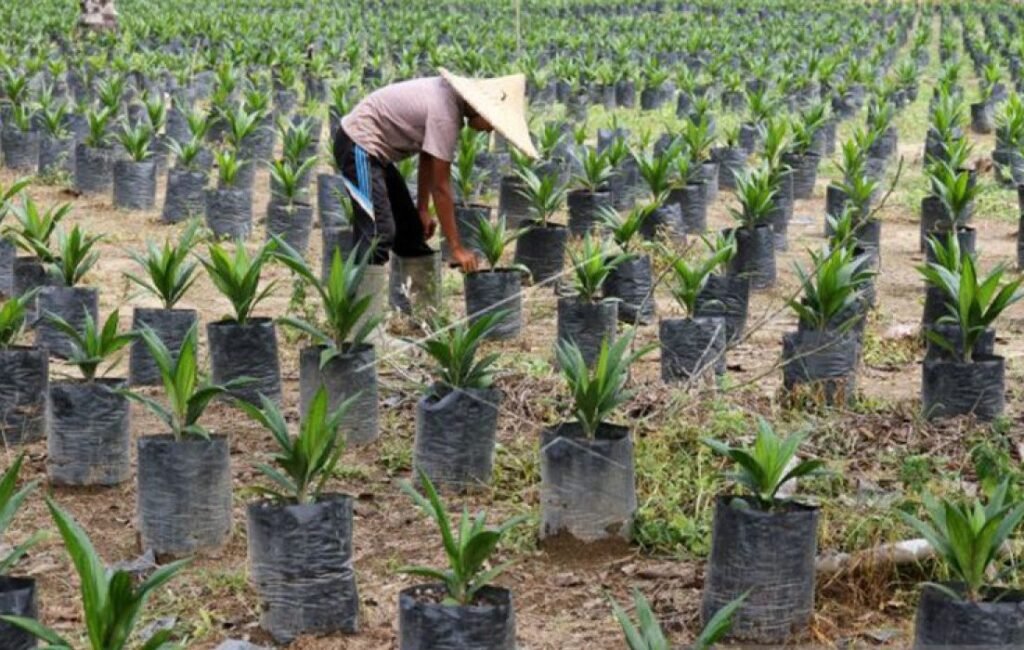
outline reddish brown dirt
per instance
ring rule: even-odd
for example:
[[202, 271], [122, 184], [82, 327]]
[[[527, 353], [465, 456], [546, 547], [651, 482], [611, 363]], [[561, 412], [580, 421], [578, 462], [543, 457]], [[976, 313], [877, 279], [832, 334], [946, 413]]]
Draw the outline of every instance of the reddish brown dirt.
[[[415, 582], [394, 572], [403, 563], [441, 564], [442, 556], [435, 531], [398, 490], [396, 481], [408, 475], [407, 459], [412, 440], [416, 386], [428, 379], [418, 355], [395, 347], [380, 367], [383, 409], [381, 441], [367, 448], [348, 451], [346, 477], [332, 486], [358, 496], [354, 550], [362, 602], [362, 630], [358, 636], [300, 640], [291, 647], [302, 649], [378, 649], [395, 647], [397, 591]], [[664, 623], [680, 643], [693, 637], [703, 569], [700, 561], [671, 561], [629, 549], [616, 555], [583, 551], [555, 561], [543, 551], [528, 551], [499, 582], [515, 591], [520, 647], [532, 650], [621, 647], [621, 637], [609, 611], [608, 594], [624, 602], [631, 588], [640, 588], [652, 599]], [[230, 407], [218, 403], [207, 414], [206, 425], [231, 437], [235, 498], [235, 531], [227, 548], [196, 561], [151, 603], [150, 614], [177, 615], [179, 629], [192, 635], [189, 648], [210, 648], [229, 636], [268, 642], [258, 627], [258, 602], [246, 581], [245, 488], [258, 481], [253, 464], [269, 459], [272, 439]], [[730, 384], [754, 384], [734, 395], [736, 402], [770, 412], [781, 373], [771, 370], [779, 354], [781, 334], [794, 328], [794, 320], [781, 305], [796, 287], [791, 262], [806, 259], [804, 248], [821, 244], [825, 179], [820, 179], [813, 199], [797, 202], [789, 252], [779, 256], [780, 282], [774, 290], [754, 295], [750, 324], [760, 324], [752, 336], [730, 353]], [[502, 380], [507, 396], [498, 442], [516, 451], [524, 473], [531, 473], [539, 427], [557, 420], [562, 386], [543, 365], [551, 357], [555, 300], [550, 290], [535, 290], [528, 299], [528, 328], [522, 339], [503, 348], [515, 353]], [[73, 197], [56, 188], [33, 185], [31, 194], [44, 205], [70, 200], [74, 206], [73, 220], [92, 232], [105, 233], [101, 262], [87, 282], [101, 288], [101, 313], [120, 307], [123, 327], [129, 325], [131, 305], [153, 305], [152, 299], [138, 296], [121, 275], [134, 267], [125, 251], [179, 231], [159, 224], [157, 212], [134, 214], [113, 210], [110, 197]], [[915, 333], [921, 306], [921, 282], [913, 268], [919, 261], [916, 215], [895, 200], [883, 212], [883, 269], [878, 281], [879, 306], [869, 331], [881, 340], [900, 341]], [[135, 498], [133, 481], [108, 490], [53, 489], [49, 491], [84, 525], [108, 563], [135, 558], [139, 552], [134, 525]], [[859, 604], [851, 595], [862, 591], [832, 587], [821, 592], [813, 639], [823, 642], [854, 635], [856, 630], [896, 627], [906, 630], [910, 603], [877, 597]], [[37, 548], [18, 570], [40, 579], [41, 619], [63, 633], [82, 629], [76, 581], [59, 541], [54, 539]], [[918, 396], [919, 366], [915, 360], [864, 366], [859, 385], [866, 396], [912, 413]], [[929, 446], [927, 441], [902, 437], [913, 428], [909, 419], [863, 420], [846, 443], [869, 457], [884, 447]], [[645, 435], [656, 435], [660, 412], [671, 392], [657, 384], [658, 361], [654, 353], [640, 364], [636, 373], [640, 388], [630, 415], [650, 418]], [[981, 217], [976, 224], [986, 264], [1014, 260], [1014, 224]], [[1008, 359], [1012, 382], [1019, 378], [1020, 332], [1024, 308], [1016, 307], [1000, 330], [1000, 350]], [[203, 277], [183, 303], [198, 309], [207, 323], [228, 312], [229, 306]], [[281, 337], [285, 404], [293, 421], [297, 418], [297, 344]], [[20, 515], [12, 533], [16, 542], [35, 529], [51, 527], [41, 499], [34, 498]], [[290, 284], [285, 270], [271, 267], [266, 276], [282, 283], [257, 312], [278, 316], [287, 310]], [[29, 445], [25, 479], [45, 478], [46, 446], [42, 443]], [[136, 436], [161, 432], [156, 419], [137, 407], [131, 425]], [[729, 193], [724, 191], [712, 212], [711, 227], [726, 227]], [[537, 506], [537, 487], [514, 484], [524, 505]], [[266, 199], [266, 176], [261, 174], [255, 211], [258, 215]], [[919, 145], [905, 146], [909, 165], [919, 165]], [[506, 497], [496, 508], [496, 517], [509, 515], [513, 500]], [[471, 508], [491, 503], [490, 493], [469, 497]], [[641, 341], [655, 340], [656, 325], [641, 328]], [[662, 315], [674, 311], [666, 295], [658, 296]], [[311, 257], [319, 258], [320, 241], [315, 233]], [[448, 297], [454, 309], [461, 309], [461, 295]], [[2, 465], [8, 464], [17, 450], [5, 450]], [[451, 270], [448, 286], [461, 286]], [[14, 176], [3, 171], [0, 180], [10, 182]], [[259, 226], [252, 241], [264, 237]], [[125, 373], [123, 361], [113, 372]]]

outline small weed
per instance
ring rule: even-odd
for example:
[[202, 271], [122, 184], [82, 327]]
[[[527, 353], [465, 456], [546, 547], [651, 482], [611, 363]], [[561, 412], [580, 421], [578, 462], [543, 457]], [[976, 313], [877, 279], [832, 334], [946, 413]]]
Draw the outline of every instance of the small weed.
[[920, 340], [915, 336], [907, 336], [895, 338], [881, 336], [867, 328], [864, 335], [862, 352], [865, 364], [874, 368], [899, 368], [915, 361], [920, 348]]
[[382, 437], [376, 462], [381, 467], [391, 476], [410, 471], [412, 467], [412, 446], [409, 440], [396, 436]]
[[730, 441], [749, 432], [749, 422], [743, 410], [714, 401], [703, 422], [698, 418], [663, 424], [656, 433], [641, 438], [637, 443], [636, 462], [640, 502], [635, 523], [635, 540], [647, 550], [676, 555], [704, 555], [709, 551], [711, 522], [715, 499], [722, 485], [712, 454], [700, 441], [703, 436]]
[[1014, 449], [1014, 444], [1007, 432], [997, 425], [993, 425], [990, 433], [978, 436], [970, 450], [970, 459], [980, 485], [986, 492], [991, 493], [1004, 481], [1008, 480], [1010, 485], [1010, 496], [1015, 499], [1019, 499], [1024, 489], [1024, 470], [1021, 469], [1019, 461], [1010, 456]]
[[914, 494], [921, 494], [935, 475], [936, 467], [935, 460], [929, 455], [922, 454], [905, 457], [902, 461], [899, 468], [899, 480], [907, 492]]
[[35, 177], [34, 181], [41, 185], [64, 188], [73, 186], [71, 173], [58, 167], [51, 167]]
[[371, 473], [370, 469], [361, 465], [348, 465], [342, 464], [336, 467], [332, 475], [333, 478], [344, 481], [368, 481], [371, 477]]
[[[305, 281], [297, 275], [292, 274], [292, 289], [288, 304], [287, 313], [309, 323], [319, 325], [318, 313], [315, 301], [310, 300], [309, 292]], [[300, 341], [308, 340], [309, 336], [292, 327], [282, 328], [284, 338], [288, 343], [293, 345]]]
[[1017, 223], [1020, 218], [1017, 193], [1006, 189], [993, 182], [985, 182], [979, 182], [980, 190], [975, 202], [974, 214], [979, 218], [1011, 223]]
[[494, 465], [492, 477], [492, 487], [495, 500], [513, 503], [523, 503], [525, 496], [540, 483], [540, 471], [537, 459], [538, 454], [532, 441], [518, 439], [512, 445], [496, 444]]

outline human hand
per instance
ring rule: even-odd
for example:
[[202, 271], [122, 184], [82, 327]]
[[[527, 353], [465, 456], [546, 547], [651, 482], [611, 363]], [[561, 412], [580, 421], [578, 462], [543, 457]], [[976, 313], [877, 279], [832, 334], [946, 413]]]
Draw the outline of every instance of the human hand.
[[476, 256], [473, 252], [461, 247], [452, 249], [451, 254], [451, 260], [462, 269], [463, 272], [469, 273], [477, 270], [479, 262]]

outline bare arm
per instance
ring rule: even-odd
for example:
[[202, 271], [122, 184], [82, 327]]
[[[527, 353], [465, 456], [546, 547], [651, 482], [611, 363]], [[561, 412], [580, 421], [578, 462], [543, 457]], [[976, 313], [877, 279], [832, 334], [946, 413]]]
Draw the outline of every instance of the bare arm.
[[430, 181], [430, 193], [443, 234], [453, 249], [462, 248], [455, 223], [453, 195], [450, 180], [450, 163], [423, 153], [420, 157], [428, 157], [430, 161], [431, 176]]
[[432, 174], [431, 189], [431, 195], [442, 231], [450, 246], [453, 260], [459, 264], [465, 271], [472, 271], [476, 269], [476, 258], [473, 253], [464, 248], [459, 236], [456, 224], [453, 193], [450, 180], [450, 163], [441, 159], [430, 157]]
[[434, 158], [427, 153], [421, 153], [419, 158], [417, 188], [417, 205], [421, 218], [428, 214], [430, 197], [432, 187], [433, 177], [432, 167]]

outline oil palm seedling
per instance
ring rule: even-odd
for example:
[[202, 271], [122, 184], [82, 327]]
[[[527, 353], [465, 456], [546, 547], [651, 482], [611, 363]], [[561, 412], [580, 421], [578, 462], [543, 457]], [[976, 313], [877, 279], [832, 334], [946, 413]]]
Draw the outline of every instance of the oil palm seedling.
[[140, 123], [133, 126], [126, 125], [118, 136], [118, 140], [128, 155], [128, 159], [119, 159], [114, 162], [113, 173], [113, 198], [115, 207], [127, 210], [151, 210], [155, 202], [157, 164], [151, 159], [151, 144], [153, 133], [148, 125]]
[[246, 238], [252, 229], [252, 192], [240, 183], [240, 171], [244, 163], [240, 160], [235, 152], [228, 148], [223, 148], [214, 153], [217, 169], [217, 187], [205, 191], [205, 211], [206, 225], [217, 238]]
[[979, 81], [979, 96], [978, 101], [970, 104], [970, 127], [972, 132], [984, 135], [994, 132], [995, 102], [993, 96], [994, 92], [997, 88], [1001, 74], [997, 63], [993, 62], [983, 68], [983, 73]]
[[100, 253], [96, 248], [102, 237], [85, 233], [77, 224], [68, 232], [61, 230], [57, 232], [57, 242], [52, 260], [44, 265], [50, 277], [50, 286], [42, 287], [37, 298], [37, 309], [42, 319], [36, 329], [36, 345], [57, 357], [67, 357], [70, 351], [71, 344], [67, 337], [51, 327], [45, 316], [56, 315], [69, 322], [77, 329], [82, 329], [86, 314], [96, 320], [98, 312], [98, 288], [82, 286], [83, 277], [92, 270], [100, 259]]
[[670, 290], [677, 304], [683, 311], [683, 318], [662, 318], [659, 324], [659, 343], [661, 350], [661, 377], [664, 382], [683, 382], [696, 381], [714, 374], [722, 374], [725, 370], [725, 351], [727, 340], [725, 321], [721, 316], [698, 316], [697, 311], [698, 300], [712, 274], [733, 251], [727, 247], [722, 247], [699, 259], [691, 260], [682, 255], [673, 256], [669, 261], [671, 281]]
[[481, 316], [471, 323], [452, 323], [442, 319], [435, 319], [427, 336], [418, 346], [436, 363], [435, 379], [417, 405], [416, 432], [413, 454], [413, 465], [438, 484], [455, 489], [465, 489], [488, 484], [491, 477], [498, 415], [502, 394], [494, 386], [495, 364], [499, 357], [498, 353], [480, 354], [480, 348], [489, 334], [507, 316], [503, 310]]
[[802, 288], [802, 295], [788, 302], [788, 306], [795, 312], [801, 327], [808, 330], [844, 332], [856, 326], [864, 316], [859, 313], [865, 285], [873, 275], [868, 266], [868, 260], [865, 256], [856, 254], [850, 242], [845, 242], [819, 252], [809, 251], [811, 271], [807, 271], [799, 263], [793, 266]]
[[674, 184], [674, 160], [678, 153], [678, 148], [671, 148], [660, 154], [644, 153], [635, 156], [639, 175], [647, 186], [649, 193], [650, 203], [656, 206], [643, 224], [641, 232], [645, 238], [652, 240], [662, 237], [671, 237], [682, 232], [681, 204], [668, 201], [670, 191]]
[[520, 168], [517, 173], [523, 185], [522, 195], [528, 202], [532, 219], [523, 224], [525, 230], [516, 242], [515, 262], [527, 268], [535, 282], [544, 283], [557, 277], [563, 271], [566, 246], [569, 231], [564, 225], [552, 222], [552, 217], [563, 208], [566, 198], [566, 188], [553, 173], [541, 177], [528, 168]]
[[654, 282], [651, 256], [643, 251], [646, 246], [640, 235], [645, 221], [656, 208], [652, 203], [632, 208], [625, 216], [608, 207], [600, 215], [605, 229], [621, 254], [621, 260], [610, 272], [604, 282], [604, 296], [617, 301], [617, 316], [621, 322], [635, 324], [648, 324], [653, 318], [657, 309], [653, 293]]
[[926, 418], [947, 417], [969, 413], [986, 420], [999, 416], [1004, 408], [1005, 371], [1003, 358], [989, 353], [977, 353], [978, 346], [984, 337], [993, 337], [988, 332], [995, 322], [1009, 307], [1023, 299], [1022, 278], [1006, 281], [1007, 270], [1002, 266], [997, 266], [985, 276], [980, 275], [973, 256], [962, 255], [958, 273], [938, 263], [930, 263], [919, 269], [930, 284], [940, 288], [946, 293], [948, 314], [938, 320], [938, 324], [955, 326], [947, 330], [932, 328], [925, 333], [929, 341], [946, 351], [951, 357], [937, 357], [924, 361], [922, 380], [922, 401]]
[[790, 148], [783, 156], [783, 161], [793, 170], [793, 196], [797, 199], [808, 199], [813, 192], [817, 177], [819, 163], [823, 154], [821, 146], [817, 146], [819, 135], [826, 126], [827, 120], [827, 111], [822, 107], [812, 107], [802, 112], [792, 120], [790, 125], [792, 136]]
[[[253, 490], [263, 498], [247, 506], [248, 553], [252, 571], [252, 581], [263, 603], [261, 625], [277, 642], [288, 643], [299, 635], [311, 633], [356, 632], [358, 628], [358, 602], [352, 552], [353, 498], [349, 495], [328, 492], [328, 481], [333, 477], [345, 447], [341, 430], [345, 411], [353, 397], [332, 410], [327, 392], [322, 385], [315, 393], [304, 411], [298, 435], [292, 436], [284, 415], [274, 402], [263, 396], [260, 407], [246, 403], [239, 404], [250, 418], [271, 434], [277, 446], [272, 465], [262, 464], [256, 468], [268, 481], [271, 487], [257, 487]], [[325, 585], [322, 578], [327, 572], [335, 577]]]
[[311, 158], [296, 166], [285, 160], [276, 160], [270, 166], [272, 196], [267, 208], [267, 238], [278, 236], [292, 248], [303, 253], [308, 247], [313, 220], [313, 209], [308, 200], [308, 192], [302, 179], [316, 166], [316, 158]]
[[119, 315], [115, 310], [101, 324], [86, 312], [80, 328], [51, 313], [46, 316], [47, 322], [69, 342], [68, 361], [79, 369], [82, 378], [51, 381], [47, 392], [46, 421], [49, 478], [52, 483], [67, 485], [113, 485], [126, 481], [130, 474], [130, 413], [128, 401], [117, 391], [124, 385], [124, 379], [107, 377], [103, 365], [115, 366], [114, 356], [132, 342], [134, 333], [118, 333]]
[[[139, 331], [149, 327], [170, 349], [172, 357], [176, 357], [186, 334], [199, 319], [196, 309], [182, 309], [176, 308], [199, 277], [195, 274], [199, 263], [190, 257], [201, 238], [200, 223], [193, 219], [185, 228], [176, 240], [167, 238], [161, 246], [147, 240], [145, 250], [130, 253], [131, 258], [143, 273], [126, 272], [125, 277], [150, 297], [159, 301], [159, 307], [133, 307], [132, 330]], [[159, 384], [159, 369], [142, 339], [133, 342], [129, 359], [129, 383], [133, 386]]]
[[177, 223], [190, 218], [201, 216], [205, 211], [205, 190], [209, 167], [203, 157], [209, 154], [203, 147], [202, 142], [199, 138], [191, 138], [183, 142], [172, 139], [168, 141], [168, 149], [175, 159], [174, 166], [168, 170], [167, 189], [160, 219], [165, 223]]
[[138, 465], [138, 517], [142, 542], [159, 556], [182, 556], [223, 546], [230, 534], [232, 501], [229, 446], [226, 435], [210, 431], [199, 422], [214, 399], [225, 396], [249, 383], [251, 378], [240, 377], [221, 384], [214, 383], [201, 372], [199, 365], [198, 325], [194, 324], [186, 333], [175, 354], [153, 329], [143, 328], [139, 334], [158, 369], [164, 393], [164, 404], [145, 393], [123, 390], [119, 392], [128, 399], [141, 403], [159, 420], [163, 428], [162, 433], [140, 436], [137, 441]]
[[[634, 396], [626, 387], [631, 365], [653, 349], [652, 345], [633, 348], [634, 331], [630, 330], [614, 339], [604, 339], [595, 362], [588, 364], [578, 346], [571, 341], [562, 341], [557, 345], [558, 364], [569, 390], [572, 419], [543, 430], [541, 437], [541, 540], [556, 537], [584, 542], [631, 538], [636, 505], [632, 436], [628, 427], [614, 424], [610, 421], [615, 410]], [[600, 485], [604, 494], [615, 496], [595, 501], [592, 496]]]
[[591, 363], [597, 358], [603, 340], [614, 338], [618, 319], [618, 302], [605, 295], [604, 288], [605, 283], [615, 269], [627, 259], [626, 254], [615, 251], [608, 241], [588, 234], [579, 245], [571, 248], [569, 252], [574, 289], [574, 295], [559, 297], [557, 305], [557, 326], [556, 349], [560, 342], [571, 341], [578, 346], [587, 362]]
[[523, 517], [514, 517], [496, 527], [488, 526], [488, 515], [484, 511], [471, 516], [465, 508], [457, 522], [452, 520], [434, 485], [426, 474], [419, 473], [422, 494], [406, 481], [401, 487], [423, 513], [437, 524], [448, 565], [445, 569], [413, 565], [401, 567], [399, 572], [432, 581], [405, 589], [399, 593], [399, 647], [405, 650], [415, 649], [423, 638], [461, 638], [474, 647], [510, 650], [516, 646], [514, 606], [511, 592], [492, 583], [511, 566], [508, 562], [487, 566], [499, 545], [511, 530], [523, 523]]
[[471, 240], [485, 261], [487, 268], [466, 274], [464, 278], [466, 314], [470, 322], [474, 323], [486, 314], [502, 311], [506, 314], [485, 336], [490, 339], [508, 339], [517, 337], [522, 327], [522, 284], [524, 274], [529, 274], [529, 269], [519, 265], [501, 266], [507, 247], [517, 241], [525, 231], [509, 228], [505, 217], [501, 216], [495, 221], [479, 221]]
[[42, 175], [51, 175], [70, 174], [73, 170], [75, 141], [68, 127], [68, 121], [71, 114], [66, 103], [62, 101], [50, 100], [41, 106], [40, 113], [43, 128], [40, 135], [39, 154], [37, 170]]
[[[754, 446], [742, 448], [711, 439], [702, 440], [716, 453], [730, 460], [736, 471], [728, 476], [740, 489], [740, 493], [721, 495], [716, 502], [712, 532], [712, 545], [705, 577], [701, 617], [709, 623], [717, 613], [746, 593], [746, 599], [734, 613], [731, 636], [736, 639], [768, 643], [779, 642], [807, 625], [813, 612], [817, 521], [819, 509], [780, 495], [783, 487], [799, 478], [811, 477], [823, 473], [823, 462], [819, 460], [798, 460], [797, 453], [804, 438], [800, 433], [781, 438], [767, 421], [759, 418]], [[728, 571], [730, 566], [745, 566], [745, 571], [739, 573]]]
[[[479, 164], [486, 147], [486, 135], [465, 127], [460, 133], [452, 169], [452, 179], [455, 185], [456, 193], [455, 218], [458, 242], [462, 247], [479, 252], [474, 245], [474, 236], [479, 221], [490, 221], [490, 207], [480, 202], [480, 194], [490, 172]], [[445, 258], [450, 257], [451, 245], [446, 234], [442, 251]]]
[[22, 103], [13, 104], [9, 119], [0, 130], [0, 150], [2, 150], [4, 167], [12, 170], [24, 172], [34, 172], [38, 167], [40, 140], [40, 133], [33, 126], [35, 111], [31, 105]]
[[114, 156], [109, 136], [109, 127], [113, 119], [114, 113], [110, 108], [93, 108], [85, 113], [88, 129], [85, 139], [75, 147], [75, 189], [80, 192], [96, 194], [109, 191], [113, 183], [113, 172]]
[[953, 232], [966, 226], [972, 215], [975, 200], [980, 190], [976, 182], [972, 182], [971, 174], [968, 170], [957, 169], [946, 162], [938, 161], [930, 166], [927, 171], [931, 186], [932, 193], [922, 200], [921, 238], [923, 243], [924, 238], [935, 233]]
[[143, 650], [158, 650], [169, 645], [173, 632], [169, 629], [157, 631], [145, 641], [136, 646], [134, 642], [137, 624], [150, 595], [165, 585], [185, 567], [186, 561], [173, 562], [159, 568], [143, 580], [136, 582], [131, 573], [122, 569], [108, 570], [88, 536], [78, 523], [54, 501], [47, 497], [47, 506], [60, 534], [81, 583], [81, 604], [84, 614], [86, 646], [73, 644], [54, 630], [43, 625], [30, 617], [2, 616], [2, 620], [38, 638], [52, 648], [66, 648], [87, 647], [93, 650], [123, 650], [135, 646]]
[[[971, 229], [943, 235], [936, 235], [928, 238], [926, 264], [936, 264], [954, 274], [959, 274], [963, 257], [969, 255], [974, 256], [975, 231]], [[950, 324], [938, 325], [938, 319], [950, 315], [949, 298], [943, 283], [936, 284], [930, 281], [922, 274], [926, 291], [922, 320], [922, 329], [947, 328]], [[943, 350], [938, 346], [931, 346], [938, 350]], [[921, 273], [920, 266], [917, 272]], [[983, 339], [989, 338], [987, 334]]]
[[600, 224], [600, 214], [603, 209], [611, 206], [611, 194], [607, 185], [612, 177], [613, 169], [610, 161], [605, 153], [588, 147], [582, 147], [578, 156], [580, 169], [574, 176], [574, 182], [578, 187], [567, 194], [569, 221], [569, 228], [573, 235], [580, 236], [592, 231]]
[[[629, 650], [670, 650], [669, 642], [656, 618], [649, 601], [636, 589], [633, 594], [633, 599], [636, 621], [634, 622], [627, 611], [616, 601], [612, 599], [613, 613], [623, 632]], [[709, 650], [727, 635], [732, 626], [732, 618], [746, 598], [745, 594], [721, 609], [709, 620], [693, 643], [689, 647], [693, 650]]]
[[791, 137], [789, 124], [787, 120], [776, 118], [764, 120], [759, 126], [762, 136], [762, 154], [763, 160], [773, 178], [776, 193], [772, 201], [773, 206], [767, 221], [771, 222], [776, 250], [786, 250], [788, 246], [787, 233], [794, 206], [794, 172], [783, 159], [788, 149]]
[[724, 320], [727, 345], [735, 343], [742, 337], [745, 329], [749, 305], [750, 283], [748, 276], [735, 274], [730, 272], [737, 248], [734, 231], [725, 230], [701, 238], [708, 254], [717, 258], [719, 263], [706, 278], [703, 287], [696, 297], [693, 314], [698, 317], [720, 317]]
[[763, 165], [736, 174], [736, 196], [740, 204], [739, 208], [729, 208], [729, 212], [738, 225], [733, 231], [737, 245], [737, 252], [733, 260], [732, 272], [749, 277], [751, 288], [764, 289], [774, 285], [776, 278], [775, 249], [774, 236], [769, 219], [775, 206], [774, 201], [777, 194], [776, 179], [769, 166]]
[[19, 296], [9, 298], [0, 304], [0, 437], [7, 446], [39, 440], [44, 434], [45, 399], [49, 381], [48, 376], [49, 358], [46, 350], [19, 344], [23, 336], [30, 316], [33, 311], [38, 289], [33, 289]]
[[844, 403], [853, 397], [856, 384], [856, 368], [859, 356], [859, 341], [862, 334], [868, 305], [864, 295], [872, 275], [869, 256], [855, 254], [852, 245], [846, 244], [835, 248], [811, 253], [811, 271], [807, 273], [801, 265], [794, 266], [802, 288], [802, 294], [787, 303], [798, 317], [798, 330], [783, 335], [783, 384], [790, 397], [806, 395], [813, 402], [827, 405]]
[[[1011, 590], [994, 585], [991, 576], [998, 575], [996, 568], [1006, 543], [1024, 518], [1024, 504], [1009, 491], [1008, 481], [1004, 480], [988, 497], [985, 503], [980, 496], [968, 501], [945, 498], [939, 500], [929, 495], [924, 500], [925, 520], [906, 513], [900, 513], [903, 520], [929, 543], [956, 582], [924, 582], [916, 617], [915, 644], [958, 647], [994, 645], [998, 647], [1022, 643], [1024, 637], [1017, 626], [1020, 605]], [[985, 625], [969, 623], [983, 618]]]
[[992, 157], [998, 177], [1004, 182], [1008, 181], [1017, 184], [1024, 179], [1024, 124], [1024, 103], [1018, 94], [1012, 93], [1000, 107], [995, 116], [995, 131], [996, 145]]
[[950, 143], [963, 137], [962, 127], [965, 121], [965, 115], [964, 106], [961, 98], [942, 88], [937, 88], [937, 100], [932, 108], [930, 117], [931, 125], [927, 131], [925, 151], [925, 161], [929, 164], [933, 162], [948, 160], [948, 147]]
[[11, 238], [11, 232], [9, 228], [3, 227], [3, 222], [10, 212], [13, 199], [21, 194], [30, 182], [30, 178], [22, 178], [13, 182], [8, 186], [0, 185], [0, 296], [10, 296], [15, 295], [15, 260], [17, 253], [17, 247]]
[[275, 401], [281, 400], [281, 389], [277, 337], [273, 319], [254, 315], [255, 308], [274, 290], [275, 282], [262, 286], [262, 272], [278, 249], [277, 241], [271, 240], [251, 254], [242, 242], [235, 242], [232, 251], [220, 243], [210, 243], [207, 248], [208, 256], [201, 261], [213, 285], [232, 306], [233, 314], [207, 324], [207, 338], [209, 342], [213, 382], [222, 385], [242, 377], [253, 378], [247, 385], [231, 392], [232, 397], [252, 403], [258, 403], [261, 394]]
[[673, 186], [669, 192], [667, 202], [679, 204], [681, 232], [698, 234], [706, 231], [708, 199], [707, 182], [702, 165], [680, 139], [677, 143], [674, 159], [674, 170]]
[[[53, 249], [52, 239], [57, 227], [71, 212], [71, 204], [60, 204], [43, 210], [36, 201], [26, 194], [22, 194], [19, 202], [3, 201], [9, 216], [13, 217], [15, 223], [4, 226], [2, 232], [6, 239], [27, 255], [15, 257], [13, 261], [13, 280], [11, 288], [12, 295], [20, 295], [37, 288], [56, 283], [57, 279], [48, 272], [49, 265], [55, 262], [57, 256]], [[29, 325], [34, 325], [36, 318], [36, 308], [33, 302]], [[20, 180], [13, 187], [21, 185]]]
[[[33, 623], [37, 613], [36, 582], [34, 578], [17, 576], [10, 574], [26, 553], [46, 537], [41, 530], [14, 547], [9, 547], [0, 553], [0, 616], [14, 616]], [[26, 499], [38, 486], [38, 480], [25, 483], [19, 490], [17, 483], [26, 455], [20, 454], [0, 477], [0, 539], [4, 535]], [[30, 632], [0, 620], [0, 634], [7, 644], [14, 648], [35, 647], [35, 638]]]
[[327, 392], [332, 410], [338, 409], [343, 402], [352, 401], [341, 422], [351, 444], [370, 443], [378, 437], [378, 402], [375, 348], [370, 338], [382, 319], [372, 311], [373, 297], [367, 293], [364, 285], [371, 253], [353, 250], [345, 258], [335, 249], [327, 275], [321, 279], [309, 267], [298, 252], [278, 240], [277, 259], [289, 268], [306, 286], [314, 289], [323, 309], [322, 325], [292, 316], [281, 317], [278, 322], [309, 337], [310, 345], [300, 350], [300, 400], [302, 413], [307, 410], [318, 390], [324, 388]]

